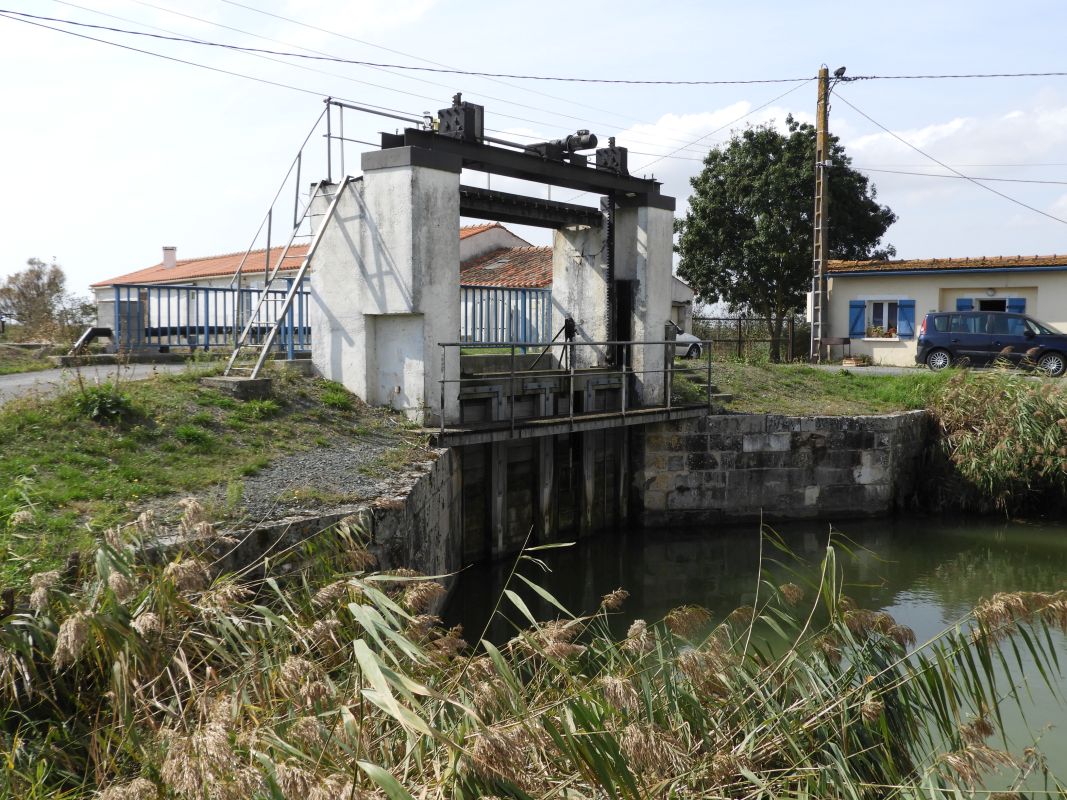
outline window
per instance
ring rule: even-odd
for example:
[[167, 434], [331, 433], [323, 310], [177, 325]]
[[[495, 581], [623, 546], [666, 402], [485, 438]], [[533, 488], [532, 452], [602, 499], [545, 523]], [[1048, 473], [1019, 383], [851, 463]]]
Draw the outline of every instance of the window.
[[875, 338], [908, 339], [914, 337], [915, 301], [910, 299], [872, 298], [851, 300], [849, 304], [849, 338]]
[[898, 324], [898, 301], [868, 301], [867, 308], [867, 335], [871, 337], [891, 337], [896, 335]]

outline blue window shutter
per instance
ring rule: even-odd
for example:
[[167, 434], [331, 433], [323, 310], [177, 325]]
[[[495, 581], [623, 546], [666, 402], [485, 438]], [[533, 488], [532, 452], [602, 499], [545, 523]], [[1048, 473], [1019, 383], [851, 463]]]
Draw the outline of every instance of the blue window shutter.
[[1025, 313], [1026, 305], [1025, 298], [1008, 298], [1006, 304], [1006, 311], [1014, 313]]
[[974, 309], [973, 299], [969, 298], [957, 298], [956, 305], [956, 311], [970, 311]]
[[915, 322], [915, 300], [900, 300], [898, 304], [898, 321], [897, 334], [900, 339], [909, 339], [914, 336]]
[[865, 333], [865, 314], [866, 306], [865, 301], [859, 300], [853, 300], [849, 302], [849, 338], [863, 338]]

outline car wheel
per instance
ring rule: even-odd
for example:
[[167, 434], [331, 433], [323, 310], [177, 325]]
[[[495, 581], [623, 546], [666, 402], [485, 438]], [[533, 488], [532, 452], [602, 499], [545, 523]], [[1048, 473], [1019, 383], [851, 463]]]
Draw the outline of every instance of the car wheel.
[[700, 345], [696, 344], [692, 344], [689, 348], [686, 353], [685, 357], [689, 359], [694, 359], [699, 358], [701, 354], [701, 350]]
[[1050, 377], [1061, 377], [1067, 369], [1067, 360], [1062, 353], [1051, 351], [1042, 355], [1038, 361], [1037, 368]]
[[939, 371], [951, 366], [952, 360], [950, 353], [946, 350], [942, 349], [935, 349], [928, 354], [926, 358], [926, 364], [931, 371]]

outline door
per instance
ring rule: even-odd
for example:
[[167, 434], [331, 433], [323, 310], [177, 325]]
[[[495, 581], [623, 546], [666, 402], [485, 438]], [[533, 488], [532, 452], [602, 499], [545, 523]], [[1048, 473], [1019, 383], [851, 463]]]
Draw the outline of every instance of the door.
[[1025, 356], [1027, 350], [1033, 345], [1026, 335], [1027, 328], [1024, 317], [1001, 313], [1002, 314], [987, 314], [991, 336], [990, 355], [991, 360], [1003, 359], [1014, 365], [1018, 364]]
[[983, 363], [988, 357], [990, 346], [990, 336], [984, 331], [984, 318], [989, 315], [973, 312], [952, 314], [949, 319], [950, 345], [955, 359], [966, 359], [972, 363]]

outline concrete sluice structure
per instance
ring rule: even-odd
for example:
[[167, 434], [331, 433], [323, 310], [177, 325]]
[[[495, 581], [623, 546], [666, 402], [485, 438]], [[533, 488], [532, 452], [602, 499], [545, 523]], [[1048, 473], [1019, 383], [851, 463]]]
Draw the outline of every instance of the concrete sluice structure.
[[[707, 414], [707, 403], [682, 408], [671, 404], [669, 367], [675, 353], [663, 334], [671, 309], [673, 198], [660, 194], [658, 182], [629, 176], [623, 147], [597, 149], [595, 166], [576, 150], [595, 148], [596, 138], [584, 132], [561, 141], [523, 147], [482, 136], [481, 108], [457, 100], [452, 108], [440, 111], [440, 128], [383, 135], [382, 150], [362, 154], [362, 176], [335, 183], [311, 211], [321, 238], [311, 260], [309, 316], [313, 364], [322, 377], [337, 381], [370, 404], [395, 408], [422, 425], [439, 429], [439, 443], [456, 449], [461, 484], [464, 561], [514, 552], [526, 541], [549, 541], [563, 535], [582, 534], [624, 523], [630, 513], [630, 441], [644, 425]], [[462, 215], [553, 228], [552, 330], [560, 332], [545, 353], [530, 344], [504, 345], [495, 356], [466, 356], [458, 339], [460, 299], [458, 232]], [[594, 208], [460, 185], [464, 168], [600, 195], [601, 207]]]

